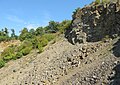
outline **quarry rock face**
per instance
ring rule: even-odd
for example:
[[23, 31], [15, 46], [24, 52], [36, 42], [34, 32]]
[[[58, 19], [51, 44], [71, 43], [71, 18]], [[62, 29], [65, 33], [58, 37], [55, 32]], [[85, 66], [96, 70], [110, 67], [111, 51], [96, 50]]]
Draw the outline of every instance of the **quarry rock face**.
[[120, 12], [119, 8], [120, 8], [119, 4], [115, 3], [112, 3], [108, 4], [103, 4], [97, 5], [87, 6], [81, 9], [79, 7], [74, 13], [72, 17], [73, 18], [71, 26], [71, 30], [68, 35], [68, 37], [67, 35], [69, 41], [74, 44], [77, 43], [79, 43], [94, 42], [102, 40], [104, 38], [109, 37], [113, 38], [119, 34], [120, 30]]

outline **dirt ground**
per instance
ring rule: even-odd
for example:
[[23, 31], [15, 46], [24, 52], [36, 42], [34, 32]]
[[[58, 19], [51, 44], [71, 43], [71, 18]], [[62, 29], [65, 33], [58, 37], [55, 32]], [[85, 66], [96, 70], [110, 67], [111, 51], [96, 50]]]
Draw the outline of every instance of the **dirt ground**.
[[[0, 69], [0, 85], [120, 85], [119, 79], [120, 79], [119, 75], [120, 69], [118, 68], [120, 63], [120, 57], [116, 55], [119, 51], [118, 52], [115, 50], [120, 50], [119, 47], [118, 39], [111, 40], [111, 41], [106, 43], [102, 42], [92, 43], [88, 43], [84, 45], [82, 44], [73, 45], [69, 43], [66, 39], [62, 39], [54, 44], [47, 47], [43, 53], [39, 54], [38, 54], [36, 50], [33, 50], [29, 55], [25, 56], [20, 59], [13, 61], [8, 62], [6, 66]], [[90, 47], [95, 50], [89, 51], [91, 52], [88, 56], [82, 57], [84, 55], [83, 53], [81, 57], [80, 55], [81, 51], [81, 48], [86, 47]], [[101, 46], [96, 49], [93, 48], [96, 44], [98, 47], [99, 43], [102, 43], [99, 45]], [[82, 52], [85, 53], [87, 52]]]

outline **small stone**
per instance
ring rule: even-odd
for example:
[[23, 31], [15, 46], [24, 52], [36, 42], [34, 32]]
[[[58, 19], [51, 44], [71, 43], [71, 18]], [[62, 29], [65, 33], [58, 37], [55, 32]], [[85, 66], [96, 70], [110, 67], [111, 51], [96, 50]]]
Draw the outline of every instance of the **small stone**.
[[84, 81], [87, 81], [89, 79], [86, 77], [84, 77]]
[[102, 62], [102, 65], [106, 63], [104, 62]]
[[115, 61], [114, 64], [117, 65], [118, 63], [118, 61]]
[[98, 77], [94, 75], [93, 78], [96, 79]]

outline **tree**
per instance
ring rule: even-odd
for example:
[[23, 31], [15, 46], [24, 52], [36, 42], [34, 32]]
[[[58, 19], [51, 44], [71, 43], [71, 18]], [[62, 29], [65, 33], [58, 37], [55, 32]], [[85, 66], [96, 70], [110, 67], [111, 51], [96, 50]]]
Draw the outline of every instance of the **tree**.
[[13, 29], [11, 29], [12, 33], [11, 32], [11, 37], [14, 38], [15, 36], [15, 30]]
[[49, 30], [53, 33], [58, 31], [58, 29], [59, 23], [54, 21], [50, 21], [49, 24]]
[[9, 33], [7, 28], [4, 29], [5, 36], [8, 36]]
[[7, 41], [11, 38], [9, 38], [9, 33], [7, 28], [5, 28], [1, 30], [0, 33], [0, 42], [3, 41]]
[[39, 34], [40, 36], [44, 34], [45, 33], [45, 29], [42, 27], [38, 27], [35, 32], [35, 33], [38, 37]]
[[23, 28], [23, 30], [22, 30], [20, 35], [19, 38], [21, 41], [25, 41], [24, 40], [29, 38], [31, 35], [29, 33], [27, 28]]
[[19, 37], [15, 34], [15, 30], [13, 29], [11, 29], [12, 34], [11, 32], [11, 38], [13, 39], [17, 39]]
[[58, 28], [60, 33], [64, 33], [66, 30], [66, 29], [70, 28], [71, 22], [71, 20], [65, 20], [60, 23]]
[[33, 35], [35, 35], [35, 30], [34, 29], [30, 29], [29, 33]]
[[28, 33], [28, 29], [27, 28], [23, 28], [23, 31], [22, 29], [21, 34], [23, 34]]

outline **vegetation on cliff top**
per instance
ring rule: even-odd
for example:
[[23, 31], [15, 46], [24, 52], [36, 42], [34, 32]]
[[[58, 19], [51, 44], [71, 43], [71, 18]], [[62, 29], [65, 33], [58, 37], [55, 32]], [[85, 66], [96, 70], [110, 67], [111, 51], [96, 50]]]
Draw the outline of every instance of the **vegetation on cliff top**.
[[97, 4], [104, 3], [114, 2], [116, 0], [95, 0], [96, 5]]

